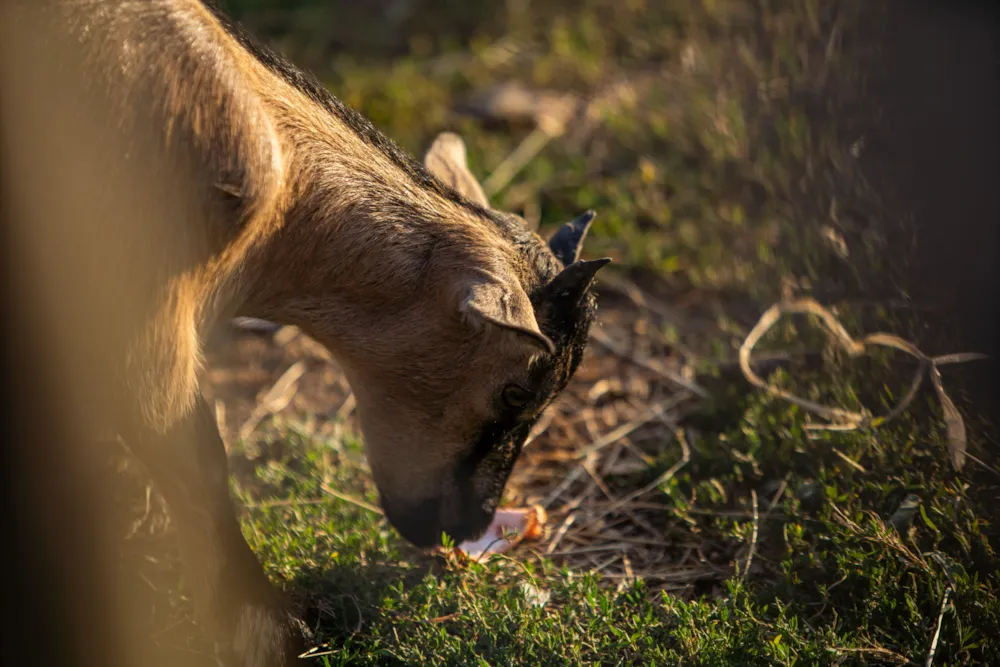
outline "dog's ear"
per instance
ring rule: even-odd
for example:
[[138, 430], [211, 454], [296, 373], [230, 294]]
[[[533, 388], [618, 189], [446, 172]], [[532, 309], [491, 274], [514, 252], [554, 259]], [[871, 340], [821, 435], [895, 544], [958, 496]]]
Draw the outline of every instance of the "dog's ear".
[[474, 203], [485, 208], [489, 208], [489, 202], [480, 184], [468, 168], [466, 157], [466, 146], [460, 136], [451, 132], [443, 132], [437, 136], [425, 155], [424, 164], [427, 170], [435, 177], [461, 194]]
[[536, 319], [533, 307], [527, 294], [521, 286], [513, 282], [506, 284], [494, 278], [478, 278], [460, 285], [459, 312], [468, 324], [480, 332], [492, 326], [507, 334], [520, 343], [529, 343], [549, 354], [554, 354], [555, 346], [549, 337], [542, 333]]
[[587, 210], [572, 221], [564, 224], [552, 235], [549, 241], [549, 246], [554, 255], [558, 258], [565, 267], [569, 267], [579, 259], [582, 249], [583, 242], [596, 215], [593, 210]]

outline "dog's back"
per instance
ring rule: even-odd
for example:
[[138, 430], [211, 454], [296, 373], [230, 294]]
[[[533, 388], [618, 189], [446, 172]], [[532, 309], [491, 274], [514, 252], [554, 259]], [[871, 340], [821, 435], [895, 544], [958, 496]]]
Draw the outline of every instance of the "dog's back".
[[199, 29], [197, 13], [208, 11], [196, 2], [105, 3], [95, 12], [93, 3], [70, 1], [53, 3], [17, 3], [3, 7], [2, 54], [2, 108], [5, 169], [9, 179], [12, 255], [17, 261], [15, 286], [35, 310], [38, 335], [58, 367], [69, 404], [88, 429], [100, 429], [114, 416], [145, 411], [151, 422], [161, 418], [147, 393], [174, 394], [168, 401], [184, 401], [196, 379], [198, 325], [212, 315], [204, 312], [207, 293], [227, 285], [208, 285], [207, 267], [244, 232], [251, 217], [269, 203], [278, 187], [273, 161], [277, 154], [265, 115], [244, 87], [243, 74], [221, 64], [227, 54], [213, 53], [211, 40], [194, 39], [188, 32]]

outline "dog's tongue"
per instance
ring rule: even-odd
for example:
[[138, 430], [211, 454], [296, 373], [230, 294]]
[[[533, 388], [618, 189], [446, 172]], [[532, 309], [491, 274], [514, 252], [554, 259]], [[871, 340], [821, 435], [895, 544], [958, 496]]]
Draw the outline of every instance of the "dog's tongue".
[[538, 505], [526, 508], [506, 508], [497, 510], [491, 523], [482, 537], [476, 540], [463, 542], [456, 548], [470, 558], [477, 559], [488, 554], [505, 552], [517, 545], [524, 539], [536, 539], [542, 535], [547, 516], [543, 508]]

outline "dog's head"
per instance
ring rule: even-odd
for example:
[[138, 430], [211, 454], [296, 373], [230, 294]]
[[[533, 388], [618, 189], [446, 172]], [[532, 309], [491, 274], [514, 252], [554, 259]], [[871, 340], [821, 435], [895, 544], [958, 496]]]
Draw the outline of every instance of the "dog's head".
[[[591, 289], [596, 273], [609, 259], [580, 261], [581, 245], [594, 214], [590, 211], [563, 226], [546, 241], [529, 229], [518, 216], [489, 210], [496, 240], [492, 251], [458, 245], [440, 251], [428, 283], [427, 302], [413, 305], [401, 341], [374, 363], [349, 373], [356, 397], [368, 458], [386, 515], [403, 536], [420, 547], [438, 544], [444, 532], [457, 542], [480, 535], [489, 524], [513, 466], [528, 435], [542, 413], [567, 384], [580, 363], [597, 307]], [[447, 132], [438, 137], [424, 158], [428, 172], [475, 203], [488, 210], [487, 198], [466, 165], [464, 144], [458, 136]]]

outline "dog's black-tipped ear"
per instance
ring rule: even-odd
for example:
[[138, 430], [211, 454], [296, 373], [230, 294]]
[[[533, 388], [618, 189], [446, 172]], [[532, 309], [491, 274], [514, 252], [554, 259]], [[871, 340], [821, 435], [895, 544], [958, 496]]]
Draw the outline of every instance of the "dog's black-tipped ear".
[[558, 274], [546, 288], [547, 298], [556, 303], [574, 305], [578, 303], [592, 284], [598, 271], [612, 260], [610, 258], [599, 258], [601, 259], [575, 261]]
[[581, 252], [584, 239], [596, 214], [593, 210], [588, 210], [570, 222], [565, 224], [554, 233], [549, 240], [549, 248], [564, 267], [568, 267], [578, 260]]

